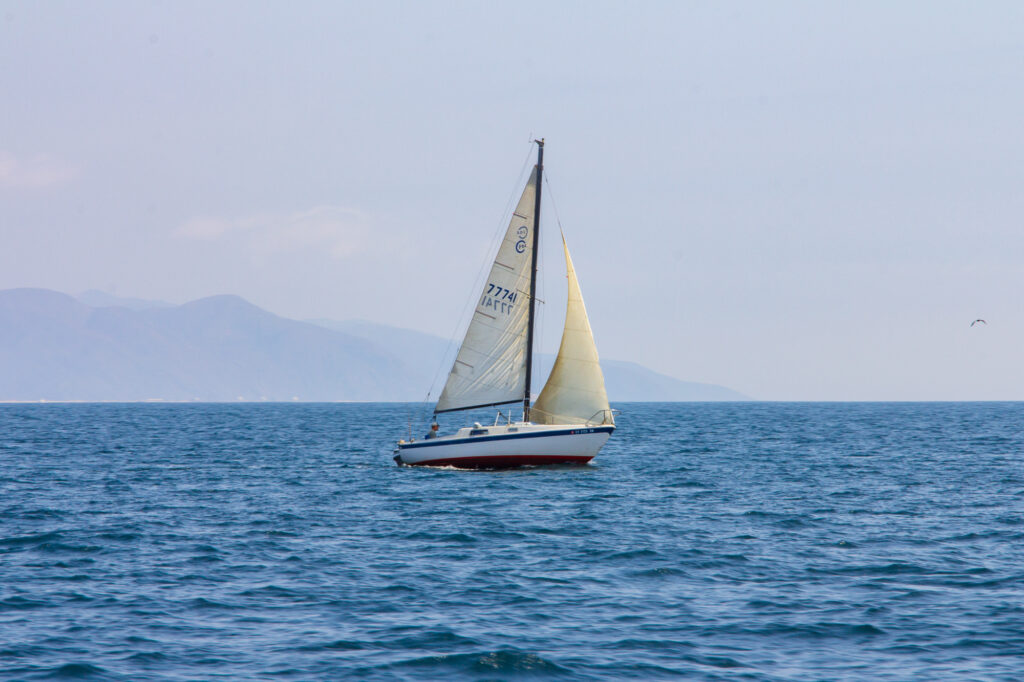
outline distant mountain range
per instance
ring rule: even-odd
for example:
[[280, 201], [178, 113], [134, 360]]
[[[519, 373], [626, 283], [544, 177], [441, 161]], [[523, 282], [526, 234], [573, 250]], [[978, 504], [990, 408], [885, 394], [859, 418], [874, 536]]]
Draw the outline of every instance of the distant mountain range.
[[[293, 320], [274, 315], [236, 296], [213, 296], [177, 306], [163, 302], [122, 298], [91, 290], [77, 298], [45, 289], [0, 290], [0, 400], [107, 401], [165, 400], [170, 401], [415, 401], [424, 399], [432, 382], [439, 390], [458, 345], [428, 334], [364, 321]], [[601, 360], [611, 401], [694, 401], [749, 400], [746, 396], [720, 386], [681, 381], [628, 362]], [[539, 370], [544, 376], [550, 368], [551, 357], [541, 357]]]

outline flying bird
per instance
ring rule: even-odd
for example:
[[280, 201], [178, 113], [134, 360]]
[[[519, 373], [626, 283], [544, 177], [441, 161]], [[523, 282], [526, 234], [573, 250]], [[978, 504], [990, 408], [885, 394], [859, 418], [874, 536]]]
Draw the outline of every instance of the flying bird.
[[977, 323], [987, 324], [987, 322], [983, 319], [979, 318], [971, 322], [970, 326], [972, 327]]

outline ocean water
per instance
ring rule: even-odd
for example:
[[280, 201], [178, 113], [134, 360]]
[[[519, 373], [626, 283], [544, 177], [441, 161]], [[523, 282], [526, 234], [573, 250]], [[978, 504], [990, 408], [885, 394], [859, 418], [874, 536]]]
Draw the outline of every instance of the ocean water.
[[624, 404], [615, 435], [591, 466], [484, 472], [395, 467], [391, 442], [407, 435], [410, 405], [0, 405], [0, 679], [272, 679], [849, 680], [1024, 679], [1024, 404]]

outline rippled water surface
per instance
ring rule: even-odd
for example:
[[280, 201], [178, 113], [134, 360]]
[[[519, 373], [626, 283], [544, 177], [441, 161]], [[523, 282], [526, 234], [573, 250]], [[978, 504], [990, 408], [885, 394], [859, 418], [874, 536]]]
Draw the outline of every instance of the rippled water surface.
[[390, 442], [405, 434], [411, 408], [398, 405], [0, 405], [0, 678], [15, 679], [587, 679], [1021, 679], [1024, 666], [1024, 404], [625, 404], [617, 431], [592, 466], [481, 472], [395, 467]]

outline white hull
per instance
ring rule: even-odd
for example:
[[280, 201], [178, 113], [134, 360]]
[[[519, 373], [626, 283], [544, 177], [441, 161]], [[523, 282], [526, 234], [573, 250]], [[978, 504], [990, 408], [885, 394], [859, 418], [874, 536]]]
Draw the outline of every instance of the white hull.
[[394, 459], [401, 465], [452, 466], [460, 468], [502, 468], [519, 466], [568, 463], [583, 464], [591, 460], [606, 442], [615, 428], [610, 425], [593, 426], [514, 424], [461, 430], [454, 435], [407, 443], [399, 442]]

